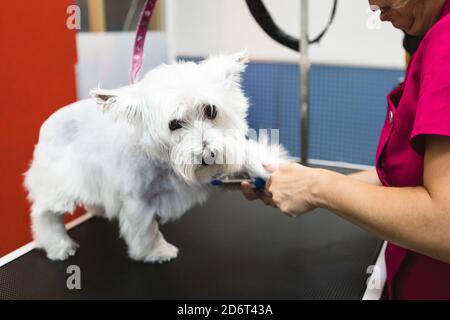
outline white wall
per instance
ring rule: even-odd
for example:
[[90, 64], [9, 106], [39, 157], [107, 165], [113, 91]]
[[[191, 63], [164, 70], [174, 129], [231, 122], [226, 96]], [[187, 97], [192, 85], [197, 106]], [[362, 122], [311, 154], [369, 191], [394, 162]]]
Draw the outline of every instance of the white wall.
[[[77, 84], [78, 98], [83, 99], [89, 97], [89, 93], [91, 89], [96, 88], [99, 84], [102, 88], [109, 89], [114, 89], [129, 84], [130, 80], [129, 76], [134, 38], [134, 32], [107, 32], [101, 33], [81, 32], [77, 34], [77, 46], [78, 62], [76, 70], [77, 72]], [[139, 76], [142, 77], [147, 71], [164, 62], [168, 62], [166, 34], [162, 32], [149, 32], [146, 37], [144, 51], [143, 64]]]
[[[276, 43], [265, 35], [256, 23], [250, 14], [244, 0], [166, 0], [168, 4], [167, 9], [170, 53], [175, 56], [183, 55], [200, 56], [221, 52], [235, 52], [247, 47], [253, 60], [285, 61], [297, 62], [299, 58], [298, 54]], [[317, 63], [353, 65], [375, 67], [387, 67], [402, 68], [404, 64], [404, 55], [402, 47], [402, 32], [396, 30], [388, 23], [379, 24], [379, 29], [368, 28], [368, 22], [371, 26], [377, 21], [368, 10], [368, 0], [339, 0], [338, 10], [335, 22], [321, 43], [311, 48], [311, 61]], [[282, 29], [295, 36], [300, 34], [300, 0], [264, 0], [274, 19]], [[317, 35], [327, 22], [332, 8], [333, 0], [310, 0], [310, 25], [312, 37]]]

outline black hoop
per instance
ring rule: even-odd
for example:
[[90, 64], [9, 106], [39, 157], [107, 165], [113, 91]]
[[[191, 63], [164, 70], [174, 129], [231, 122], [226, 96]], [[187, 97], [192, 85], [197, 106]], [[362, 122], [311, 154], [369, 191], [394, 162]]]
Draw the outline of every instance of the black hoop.
[[[258, 24], [272, 39], [285, 46], [291, 49], [296, 51], [300, 51], [300, 39], [295, 38], [289, 35], [279, 28], [275, 23], [267, 9], [261, 0], [246, 0], [247, 5], [252, 15], [255, 19]], [[309, 44], [314, 44], [319, 42], [327, 32], [334, 20], [336, 13], [338, 0], [334, 0], [333, 6], [329, 21], [324, 29], [314, 40], [309, 40], [308, 38]]]

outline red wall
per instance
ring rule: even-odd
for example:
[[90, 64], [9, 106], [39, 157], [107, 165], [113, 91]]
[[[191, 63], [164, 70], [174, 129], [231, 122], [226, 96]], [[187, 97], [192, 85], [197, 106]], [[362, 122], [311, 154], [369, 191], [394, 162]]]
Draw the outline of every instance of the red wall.
[[76, 100], [75, 70], [76, 56], [75, 31], [66, 29], [67, 7], [74, 2], [70, 0], [48, 0], [44, 1], [2, 1], [0, 8], [0, 165], [1, 178], [0, 203], [0, 257], [31, 240], [29, 214], [29, 204], [22, 186], [22, 173], [26, 171], [32, 156], [33, 147], [37, 140], [40, 125], [51, 113], [60, 107]]

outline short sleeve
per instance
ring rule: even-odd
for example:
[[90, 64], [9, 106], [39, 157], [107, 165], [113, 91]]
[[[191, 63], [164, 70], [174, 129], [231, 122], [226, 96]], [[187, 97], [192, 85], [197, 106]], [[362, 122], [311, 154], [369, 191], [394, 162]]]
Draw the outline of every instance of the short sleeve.
[[425, 150], [425, 136], [432, 135], [450, 136], [450, 16], [449, 14], [434, 26], [425, 37], [423, 41], [423, 55], [420, 82], [420, 90], [418, 103], [413, 128], [410, 139], [411, 146], [420, 154], [423, 154]]

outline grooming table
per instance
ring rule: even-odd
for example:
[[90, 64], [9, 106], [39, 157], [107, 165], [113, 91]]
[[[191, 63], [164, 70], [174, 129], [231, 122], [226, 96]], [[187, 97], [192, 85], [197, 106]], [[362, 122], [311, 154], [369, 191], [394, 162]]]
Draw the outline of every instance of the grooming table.
[[[0, 268], [0, 299], [237, 299], [361, 299], [366, 288], [367, 266], [374, 264], [381, 246], [381, 241], [331, 213], [324, 210], [318, 210], [297, 218], [288, 218], [275, 209], [263, 206], [260, 202], [246, 202], [240, 192], [216, 190], [206, 205], [194, 208], [178, 221], [166, 224], [161, 229], [166, 239], [180, 249], [178, 259], [166, 264], [147, 264], [134, 262], [127, 257], [125, 242], [119, 238], [117, 223], [94, 217], [69, 231], [70, 235], [81, 245], [75, 257], [63, 262], [54, 262], [47, 259], [42, 251], [33, 250]], [[70, 290], [66, 288], [67, 268], [71, 265], [79, 265], [81, 272], [81, 290]]]

